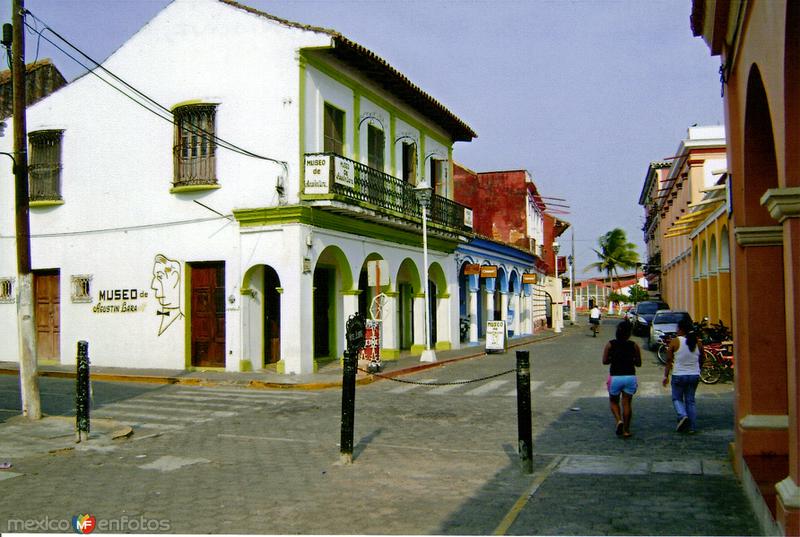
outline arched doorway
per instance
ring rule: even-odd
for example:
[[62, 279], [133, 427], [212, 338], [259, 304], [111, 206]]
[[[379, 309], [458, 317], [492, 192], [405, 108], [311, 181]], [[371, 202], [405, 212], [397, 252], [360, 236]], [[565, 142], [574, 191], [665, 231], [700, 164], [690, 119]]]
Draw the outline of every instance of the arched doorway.
[[340, 343], [338, 333], [339, 327], [344, 327], [341, 321], [343, 314], [343, 302], [338, 298], [341, 293], [352, 289], [353, 278], [351, 269], [346, 257], [340, 248], [328, 245], [318, 257], [313, 276], [313, 335], [314, 359], [323, 361], [335, 359], [338, 355]]
[[422, 292], [419, 273], [415, 264], [410, 258], [406, 258], [401, 263], [396, 276], [397, 310], [399, 345], [401, 350], [410, 350], [414, 343], [414, 296]]
[[436, 348], [437, 342], [450, 342], [449, 316], [449, 296], [447, 292], [447, 283], [444, 271], [439, 262], [432, 262], [428, 274], [428, 294], [429, 300], [431, 344], [432, 348]]
[[257, 368], [278, 362], [281, 358], [281, 300], [282, 290], [279, 276], [275, 269], [268, 265], [257, 265], [250, 268], [245, 274], [242, 286], [244, 325], [245, 329], [244, 340], [244, 351], [246, 359], [250, 360], [252, 367]]

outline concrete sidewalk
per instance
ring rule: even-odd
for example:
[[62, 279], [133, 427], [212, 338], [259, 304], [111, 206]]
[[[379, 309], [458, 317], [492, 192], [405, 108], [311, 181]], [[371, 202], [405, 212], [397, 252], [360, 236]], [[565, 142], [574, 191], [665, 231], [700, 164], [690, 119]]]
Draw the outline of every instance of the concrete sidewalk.
[[[122, 368], [118, 367], [91, 366], [91, 377], [93, 381], [127, 382], [213, 386], [234, 386], [251, 388], [320, 389], [339, 387], [342, 381], [342, 367], [337, 359], [320, 366], [317, 372], [308, 374], [281, 374], [270, 368], [249, 372], [235, 372], [201, 369], [186, 370]], [[437, 351], [437, 362], [421, 363], [418, 357], [404, 352], [399, 359], [383, 362], [384, 368], [378, 375], [392, 377], [416, 372], [456, 361], [482, 356], [486, 354], [484, 344], [466, 346], [457, 350]], [[75, 365], [39, 365], [39, 377], [76, 378]], [[515, 337], [508, 342], [509, 350], [559, 336], [551, 330], [543, 330], [534, 335]], [[0, 374], [17, 375], [20, 370], [17, 362], [0, 361]], [[375, 381], [377, 377], [359, 369], [357, 379], [359, 385]]]

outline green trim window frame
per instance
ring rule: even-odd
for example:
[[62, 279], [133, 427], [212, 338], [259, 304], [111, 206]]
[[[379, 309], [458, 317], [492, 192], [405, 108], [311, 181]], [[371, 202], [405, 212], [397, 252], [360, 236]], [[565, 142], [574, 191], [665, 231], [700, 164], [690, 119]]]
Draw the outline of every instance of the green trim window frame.
[[344, 111], [326, 102], [324, 106], [323, 131], [323, 152], [330, 153], [334, 153], [341, 156], [345, 156], [344, 151], [345, 115]]
[[384, 171], [385, 161], [385, 135], [384, 131], [370, 124], [367, 130], [368, 160], [368, 167], [381, 171]]
[[29, 133], [30, 158], [29, 171], [29, 201], [56, 201], [62, 199], [61, 190], [61, 171], [62, 167], [61, 154], [63, 130], [42, 130]]
[[216, 141], [215, 126], [216, 104], [192, 104], [178, 107], [173, 110], [175, 122], [173, 154], [174, 164], [174, 178], [173, 183], [175, 187], [198, 185], [217, 185], [216, 170]]

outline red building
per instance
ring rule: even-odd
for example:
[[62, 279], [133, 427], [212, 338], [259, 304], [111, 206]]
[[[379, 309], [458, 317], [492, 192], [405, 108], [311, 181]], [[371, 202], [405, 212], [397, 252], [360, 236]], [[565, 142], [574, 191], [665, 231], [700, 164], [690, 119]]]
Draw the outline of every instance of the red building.
[[554, 275], [555, 257], [552, 245], [561, 234], [568, 228], [570, 224], [544, 212], [547, 208], [530, 174], [525, 170], [516, 170], [481, 172], [476, 172], [454, 163], [455, 201], [472, 208], [475, 232], [485, 237], [530, 251], [539, 258], [537, 266], [544, 274]]

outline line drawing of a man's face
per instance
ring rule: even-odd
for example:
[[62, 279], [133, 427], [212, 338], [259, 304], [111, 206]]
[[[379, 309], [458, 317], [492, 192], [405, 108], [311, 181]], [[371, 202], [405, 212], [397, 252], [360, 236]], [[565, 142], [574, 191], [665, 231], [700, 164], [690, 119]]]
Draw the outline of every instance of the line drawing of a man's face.
[[160, 306], [165, 309], [180, 309], [180, 291], [181, 269], [179, 261], [169, 259], [160, 254], [155, 257], [153, 269], [153, 278], [151, 283], [151, 287], [155, 292], [155, 297], [159, 302]]

